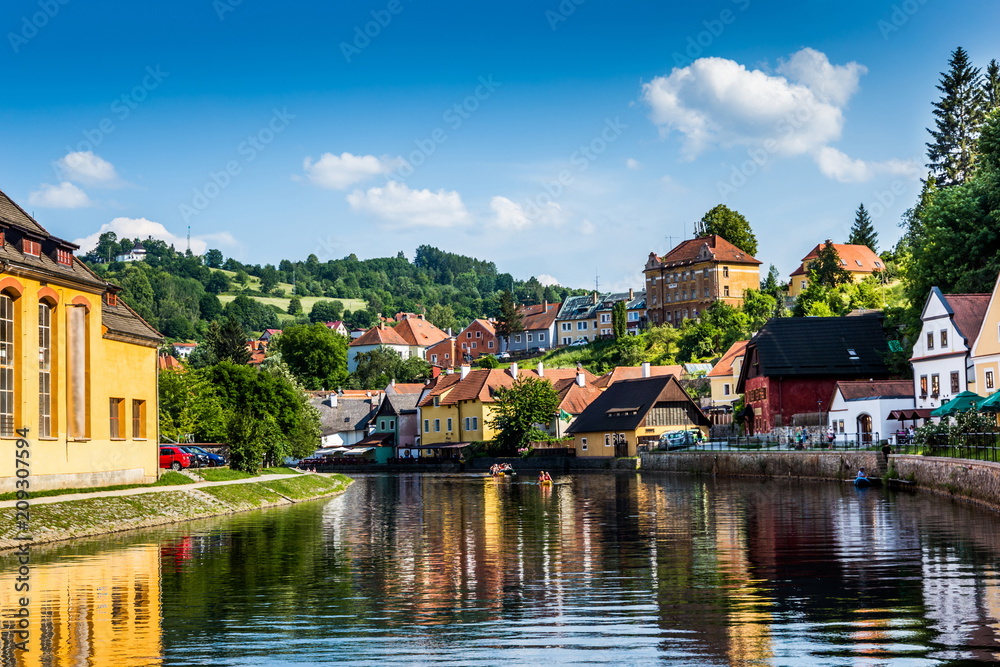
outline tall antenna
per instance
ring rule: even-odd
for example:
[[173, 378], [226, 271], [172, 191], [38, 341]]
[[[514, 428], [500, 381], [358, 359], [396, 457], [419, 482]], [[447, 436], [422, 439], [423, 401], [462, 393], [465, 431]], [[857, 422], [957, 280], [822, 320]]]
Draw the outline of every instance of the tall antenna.
[[190, 235], [191, 226], [190, 228], [190, 224], [187, 228], [187, 253], [190, 254], [191, 247], [190, 240], [191, 236]]
[[668, 247], [668, 251], [673, 248], [673, 238], [676, 238], [672, 235], [668, 235], [664, 237], [667, 241]]
[[595, 292], [600, 292], [599, 287], [599, 276], [595, 270]]

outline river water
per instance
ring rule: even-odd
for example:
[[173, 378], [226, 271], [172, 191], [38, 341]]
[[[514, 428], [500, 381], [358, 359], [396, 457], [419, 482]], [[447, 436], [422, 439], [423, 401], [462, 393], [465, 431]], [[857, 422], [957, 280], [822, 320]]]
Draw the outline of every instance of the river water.
[[[76, 665], [541, 665], [548, 664], [693, 665], [956, 665], [1000, 662], [1000, 515], [930, 494], [855, 489], [849, 484], [746, 480], [631, 473], [564, 476], [548, 489], [525, 479], [460, 476], [363, 476], [341, 497], [283, 508], [31, 549], [28, 652], [14, 649], [7, 634], [0, 646], [0, 665], [47, 666]], [[0, 596], [5, 621], [15, 612], [16, 558], [0, 554]]]

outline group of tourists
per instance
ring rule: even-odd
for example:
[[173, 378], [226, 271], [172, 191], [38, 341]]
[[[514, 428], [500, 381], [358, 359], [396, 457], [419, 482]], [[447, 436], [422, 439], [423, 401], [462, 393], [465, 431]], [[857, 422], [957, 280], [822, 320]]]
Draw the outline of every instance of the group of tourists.
[[511, 474], [514, 474], [515, 471], [509, 463], [503, 463], [501, 464], [494, 464], [490, 467], [490, 471], [491, 475], [495, 476], [499, 476]]
[[538, 476], [538, 484], [552, 484], [552, 479], [550, 475], [547, 471], [541, 471]]

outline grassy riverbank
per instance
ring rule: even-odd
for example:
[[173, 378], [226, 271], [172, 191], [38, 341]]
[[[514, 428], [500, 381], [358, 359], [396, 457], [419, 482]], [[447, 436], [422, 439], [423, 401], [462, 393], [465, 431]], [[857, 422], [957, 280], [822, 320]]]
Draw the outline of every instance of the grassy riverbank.
[[[305, 474], [281, 479], [253, 478], [244, 483], [184, 486], [162, 491], [80, 498], [42, 504], [29, 502], [27, 531], [19, 528], [18, 521], [23, 519], [15, 508], [0, 509], [0, 550], [27, 544], [44, 543], [178, 522], [293, 503], [342, 493], [353, 480], [343, 475]], [[32, 539], [24, 540], [15, 539], [29, 534]]]

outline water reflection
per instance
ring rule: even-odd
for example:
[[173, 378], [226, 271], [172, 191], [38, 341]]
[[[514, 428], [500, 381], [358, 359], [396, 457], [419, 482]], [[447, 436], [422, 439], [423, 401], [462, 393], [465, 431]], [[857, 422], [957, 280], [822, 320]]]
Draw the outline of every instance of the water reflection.
[[[1000, 656], [1000, 591], [997, 586], [1000, 527], [996, 514], [929, 495], [858, 491], [847, 485], [712, 479], [640, 474], [561, 477], [551, 489], [516, 480], [452, 476], [363, 477], [341, 498], [50, 549], [33, 568], [32, 652], [15, 655], [5, 643], [3, 665], [187, 665], [428, 663], [481, 664], [581, 663], [711, 665], [935, 665], [996, 662]], [[0, 560], [0, 601], [12, 609], [13, 559]]]

